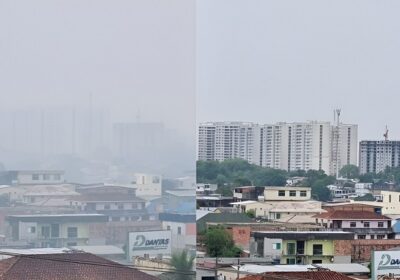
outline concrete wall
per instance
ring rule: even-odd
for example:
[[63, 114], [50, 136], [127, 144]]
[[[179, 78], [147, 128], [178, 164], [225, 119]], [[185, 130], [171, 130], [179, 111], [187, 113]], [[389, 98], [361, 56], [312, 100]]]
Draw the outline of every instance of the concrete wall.
[[[280, 258], [282, 254], [283, 244], [281, 243], [283, 243], [282, 239], [274, 239], [264, 238], [264, 253], [263, 257], [265, 257], [270, 256], [275, 259]], [[280, 244], [281, 249], [276, 249], [276, 244]]]

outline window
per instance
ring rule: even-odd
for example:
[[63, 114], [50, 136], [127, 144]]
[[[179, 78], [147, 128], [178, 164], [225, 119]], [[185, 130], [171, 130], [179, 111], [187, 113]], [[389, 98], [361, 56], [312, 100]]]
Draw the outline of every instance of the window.
[[39, 180], [39, 174], [32, 174], [32, 180]]
[[295, 259], [293, 258], [288, 258], [287, 260], [287, 264], [290, 265], [296, 264], [295, 263]]
[[50, 175], [48, 174], [43, 174], [43, 180], [47, 180], [46, 181], [50, 180]]
[[110, 204], [105, 204], [104, 207], [105, 210], [109, 210], [110, 208]]
[[312, 264], [322, 264], [322, 260], [312, 260]]
[[28, 233], [35, 233], [36, 231], [36, 227], [34, 226], [28, 228]]
[[295, 248], [296, 244], [294, 243], [287, 243], [287, 254], [290, 255], [294, 255], [295, 253]]
[[358, 235], [357, 238], [360, 239], [366, 239], [366, 235]]
[[181, 227], [178, 227], [177, 232], [178, 235], [181, 235], [182, 231], [181, 233]]
[[379, 228], [383, 228], [384, 227], [384, 223], [382, 222], [378, 222], [378, 226]]
[[289, 196], [292, 197], [296, 197], [296, 191], [291, 190], [289, 193]]
[[279, 190], [278, 192], [278, 196], [283, 197], [285, 196], [285, 191], [283, 190]]
[[68, 227], [67, 230], [67, 237], [70, 238], [77, 238], [78, 236], [78, 231], [77, 227]]
[[300, 196], [302, 197], [306, 197], [307, 195], [307, 191], [300, 191]]
[[280, 250], [281, 248], [281, 243], [274, 243], [272, 247], [273, 247], [274, 250]]
[[61, 180], [61, 175], [59, 174], [54, 174], [53, 177], [53, 179], [58, 181]]
[[77, 246], [77, 243], [75, 242], [68, 242], [67, 245], [67, 247]]
[[377, 239], [385, 239], [385, 235], [377, 235]]
[[276, 213], [276, 219], [280, 219], [281, 218], [281, 214], [280, 213]]
[[369, 228], [370, 227], [370, 223], [368, 222], [364, 222], [364, 228]]
[[171, 230], [171, 226], [169, 224], [167, 227], [167, 230]]
[[351, 228], [355, 228], [356, 226], [356, 222], [350, 222], [350, 226]]
[[41, 233], [42, 237], [47, 238], [51, 237], [50, 236], [50, 227], [48, 226], [42, 226], [41, 231]]
[[118, 208], [119, 210], [123, 210], [124, 208], [124, 206], [121, 202], [119, 205], [118, 203]]
[[55, 238], [59, 237], [59, 224], [52, 224], [51, 227], [51, 237], [57, 237]]
[[375, 239], [375, 235], [371, 235], [370, 238], [371, 239]]
[[313, 255], [322, 255], [323, 253], [323, 245], [321, 244], [313, 244]]

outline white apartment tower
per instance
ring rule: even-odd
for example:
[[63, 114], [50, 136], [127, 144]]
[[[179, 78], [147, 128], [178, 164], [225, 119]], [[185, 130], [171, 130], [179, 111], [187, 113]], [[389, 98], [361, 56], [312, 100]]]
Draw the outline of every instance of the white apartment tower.
[[[357, 125], [340, 124], [339, 129], [328, 122], [311, 121], [299, 123], [281, 123], [260, 125], [249, 123], [229, 123], [225, 122], [201, 124], [199, 128], [199, 160], [216, 160], [220, 161], [231, 158], [242, 158], [252, 163], [267, 167], [291, 171], [296, 170], [323, 170], [328, 174], [335, 175], [337, 166], [342, 167], [347, 164], [357, 164]], [[335, 151], [338, 146], [338, 152]]]
[[204, 123], [199, 126], [198, 145], [198, 160], [214, 160], [221, 161], [229, 159], [240, 158], [254, 164], [260, 164], [260, 128], [258, 124], [239, 122], [218, 122], [214, 123]]
[[337, 125], [332, 127], [331, 131], [332, 135], [331, 137], [332, 141], [331, 156], [332, 160], [330, 174], [335, 175], [343, 166], [351, 164], [353, 165], [357, 165], [358, 157], [358, 126], [351, 124], [340, 124], [339, 127]]
[[326, 122], [311, 122], [307, 123], [280, 123], [273, 125], [263, 125], [261, 129], [261, 165], [267, 167], [282, 169], [290, 171], [295, 170], [307, 170], [312, 169], [329, 171], [330, 163], [330, 124]]

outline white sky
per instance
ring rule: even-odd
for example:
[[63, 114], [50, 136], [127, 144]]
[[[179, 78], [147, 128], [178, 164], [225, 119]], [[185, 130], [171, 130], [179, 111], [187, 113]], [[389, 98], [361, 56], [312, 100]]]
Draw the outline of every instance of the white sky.
[[333, 108], [342, 107], [342, 122], [359, 124], [359, 138], [381, 139], [386, 124], [389, 128], [391, 138], [400, 139], [400, 124], [398, 118], [400, 95], [400, 19], [400, 1], [344, 0], [331, 1], [325, 0], [202, 0], [197, 2], [197, 78], [198, 96], [197, 103], [197, 121], [231, 120], [252, 121], [263, 123], [282, 121], [333, 120]]

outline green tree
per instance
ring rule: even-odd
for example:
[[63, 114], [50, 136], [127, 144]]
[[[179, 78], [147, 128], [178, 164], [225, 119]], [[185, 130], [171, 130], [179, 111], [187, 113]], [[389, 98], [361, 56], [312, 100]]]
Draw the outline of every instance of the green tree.
[[352, 165], [350, 164], [342, 167], [339, 172], [339, 175], [342, 177], [350, 179], [354, 179], [359, 177], [359, 169], [356, 165]]
[[374, 183], [376, 176], [376, 174], [370, 173], [365, 173], [367, 174], [363, 174], [359, 176], [360, 183]]
[[207, 254], [211, 257], [239, 257], [241, 252], [240, 248], [235, 246], [231, 235], [221, 226], [211, 227], [211, 228], [207, 229], [205, 236], [205, 243], [207, 250]]
[[183, 252], [173, 254], [171, 260], [171, 264], [173, 267], [177, 272], [175, 273], [173, 278], [176, 280], [193, 280], [194, 278], [194, 273], [193, 268], [195, 257], [193, 256], [189, 256], [187, 250], [181, 251]]
[[256, 214], [254, 209], [249, 209], [251, 210], [246, 211], [246, 213], [245, 213], [248, 217], [253, 218], [255, 218]]

